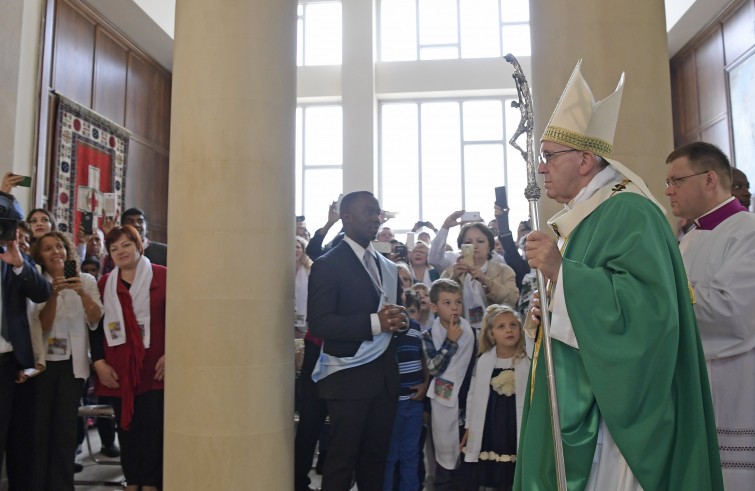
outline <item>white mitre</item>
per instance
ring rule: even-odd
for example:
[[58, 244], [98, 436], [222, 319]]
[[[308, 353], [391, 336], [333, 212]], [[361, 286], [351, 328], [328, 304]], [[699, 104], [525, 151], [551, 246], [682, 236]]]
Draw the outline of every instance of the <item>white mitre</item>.
[[643, 180], [623, 164], [609, 158], [613, 149], [613, 143], [623, 91], [624, 77], [623, 72], [614, 92], [603, 100], [596, 102], [591, 90], [581, 73], [581, 59], [575, 67], [540, 141], [554, 142], [578, 150], [591, 152], [605, 159], [608, 163], [636, 185], [642, 193], [662, 209], [662, 207], [654, 197]]

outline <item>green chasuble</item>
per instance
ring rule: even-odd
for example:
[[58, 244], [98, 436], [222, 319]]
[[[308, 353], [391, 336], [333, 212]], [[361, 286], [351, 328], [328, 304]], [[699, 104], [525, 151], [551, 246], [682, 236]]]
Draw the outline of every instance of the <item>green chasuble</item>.
[[[554, 339], [552, 345], [567, 479], [569, 491], [584, 490], [592, 467], [601, 417], [632, 472], [645, 491], [706, 491], [723, 489], [715, 427], [707, 374], [684, 266], [672, 231], [658, 207], [640, 194], [620, 192], [599, 205], [569, 235], [563, 255], [562, 276], [566, 307], [580, 349], [576, 349]], [[541, 344], [535, 369], [530, 375], [521, 427], [514, 490], [557, 491], [544, 354]]]

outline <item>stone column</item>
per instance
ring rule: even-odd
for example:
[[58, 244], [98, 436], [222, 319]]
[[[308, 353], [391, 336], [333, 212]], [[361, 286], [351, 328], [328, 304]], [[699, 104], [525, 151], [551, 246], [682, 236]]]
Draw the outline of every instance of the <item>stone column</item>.
[[[605, 2], [601, 0], [579, 0], [571, 1], [546, 0], [530, 2], [532, 49], [532, 87], [535, 110], [535, 139], [537, 144], [577, 61], [583, 59], [582, 72], [598, 101], [614, 91], [622, 71], [627, 72], [622, 104], [617, 126], [612, 157], [627, 165], [643, 178], [660, 203], [667, 207], [667, 201], [664, 196], [665, 158], [673, 149], [673, 133], [669, 65], [664, 3], [654, 0], [638, 0], [634, 2]], [[553, 215], [561, 206], [544, 197], [541, 210], [542, 223]]]
[[343, 33], [342, 92], [343, 122], [343, 187], [344, 193], [360, 190], [377, 191], [377, 105], [375, 95], [375, 2], [371, 0], [349, 0], [342, 3]]
[[167, 321], [165, 445], [165, 490], [284, 490], [293, 488], [293, 404], [294, 381], [293, 344], [294, 155], [296, 4], [294, 0], [213, 1], [183, 0], [177, 1], [172, 99], [169, 200], [169, 261]]

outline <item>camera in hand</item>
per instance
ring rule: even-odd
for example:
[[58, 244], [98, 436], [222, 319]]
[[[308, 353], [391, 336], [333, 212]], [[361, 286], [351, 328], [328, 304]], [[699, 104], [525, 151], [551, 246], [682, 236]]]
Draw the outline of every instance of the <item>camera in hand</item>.
[[13, 198], [4, 193], [0, 193], [0, 241], [9, 241], [16, 240], [16, 228], [18, 223], [17, 212], [13, 206]]

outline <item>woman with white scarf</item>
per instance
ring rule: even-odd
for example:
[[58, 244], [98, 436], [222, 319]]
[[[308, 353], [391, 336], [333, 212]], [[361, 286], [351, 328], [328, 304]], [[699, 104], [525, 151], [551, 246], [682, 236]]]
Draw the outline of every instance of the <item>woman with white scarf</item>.
[[118, 434], [121, 447], [121, 465], [130, 491], [156, 491], [162, 487], [164, 384], [165, 366], [165, 305], [167, 269], [153, 264], [143, 254], [143, 244], [137, 231], [130, 224], [111, 229], [106, 238], [106, 249], [115, 264], [115, 269], [100, 279], [99, 284], [104, 306], [104, 318], [96, 330], [91, 332], [92, 358], [98, 378], [95, 391], [98, 395], [111, 397], [119, 425]]
[[294, 325], [296, 338], [302, 338], [307, 331], [306, 320], [308, 289], [308, 282], [312, 261], [306, 253], [308, 243], [303, 237], [295, 236], [295, 321]]
[[462, 244], [471, 244], [473, 248], [473, 265], [465, 263], [463, 254], [458, 258], [457, 263], [445, 270], [442, 277], [454, 279], [462, 286], [464, 309], [464, 317], [476, 332], [479, 332], [486, 307], [491, 304], [504, 304], [515, 306], [519, 297], [519, 291], [516, 286], [516, 275], [512, 268], [506, 265], [491, 261], [495, 247], [493, 233], [482, 223], [476, 222], [467, 224], [462, 227], [457, 240], [458, 247], [462, 249]]
[[32, 254], [37, 264], [41, 265], [45, 277], [52, 284], [52, 293], [47, 302], [34, 305], [32, 329], [42, 330], [46, 369], [37, 376], [35, 381], [33, 438], [34, 446], [30, 489], [34, 491], [61, 490], [74, 490], [74, 459], [77, 442], [77, 423], [79, 402], [84, 384], [90, 373], [88, 354], [88, 328], [95, 329], [102, 314], [102, 305], [95, 278], [85, 272], [66, 279], [64, 272], [64, 261], [74, 260], [78, 263], [74, 247], [66, 235], [54, 230], [39, 237], [32, 248]]

